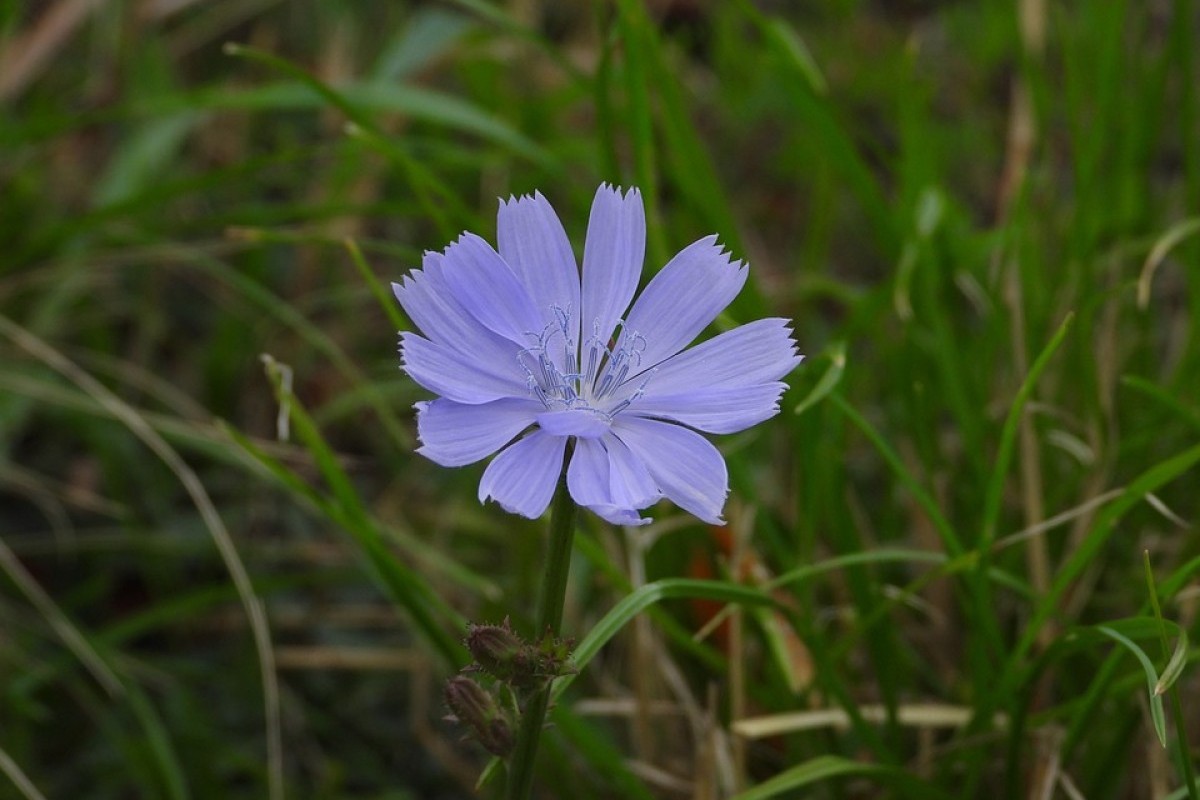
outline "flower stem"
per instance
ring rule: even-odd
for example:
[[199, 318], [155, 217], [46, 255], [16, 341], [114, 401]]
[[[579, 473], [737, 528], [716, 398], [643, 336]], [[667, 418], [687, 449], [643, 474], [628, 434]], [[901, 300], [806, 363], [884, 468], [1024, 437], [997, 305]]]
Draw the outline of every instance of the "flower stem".
[[[568, 491], [565, 464], [571, 459], [568, 452], [553, 500], [550, 523], [550, 539], [545, 572], [538, 603], [534, 641], [538, 640], [548, 632], [556, 637], [560, 632], [576, 518], [578, 510]], [[531, 792], [537, 748], [549, 703], [551, 683], [547, 683], [526, 699], [514, 752], [510, 761], [507, 800], [527, 800]]]

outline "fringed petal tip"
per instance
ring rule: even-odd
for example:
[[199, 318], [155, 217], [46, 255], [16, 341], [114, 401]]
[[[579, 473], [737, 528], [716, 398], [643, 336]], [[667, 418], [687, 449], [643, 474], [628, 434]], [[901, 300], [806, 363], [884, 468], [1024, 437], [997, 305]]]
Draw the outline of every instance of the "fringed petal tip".
[[714, 251], [711, 255], [715, 262], [723, 258], [725, 262], [723, 266], [741, 271], [750, 269], [747, 261], [736, 257], [730, 247], [724, 242], [720, 240], [719, 234], [709, 234], [692, 243], [687, 249], [707, 246]]
[[618, 200], [627, 201], [637, 199], [640, 203], [641, 197], [641, 193], [639, 187], [624, 187], [618, 184], [607, 182], [602, 182], [598, 188], [596, 193], [597, 197], [604, 193], [608, 193], [614, 195]]
[[501, 211], [510, 210], [514, 207], [519, 207], [526, 204], [533, 203], [546, 206], [552, 211], [552, 207], [549, 202], [539, 190], [535, 190], [531, 193], [513, 194], [509, 194], [507, 198], [503, 197], [497, 197]]

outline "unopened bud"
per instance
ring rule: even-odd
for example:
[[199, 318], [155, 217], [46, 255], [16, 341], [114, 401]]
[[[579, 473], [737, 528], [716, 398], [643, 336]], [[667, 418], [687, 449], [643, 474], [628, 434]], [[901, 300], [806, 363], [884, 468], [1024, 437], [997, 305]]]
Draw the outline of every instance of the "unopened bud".
[[511, 753], [515, 745], [511, 726], [505, 718], [497, 718], [490, 723], [485, 731], [476, 731], [477, 739], [488, 752], [500, 758], [507, 758]]
[[481, 669], [499, 680], [510, 680], [522, 668], [518, 662], [522, 660], [526, 644], [513, 632], [507, 619], [500, 625], [482, 625], [470, 624], [465, 642], [466, 646]]
[[448, 680], [445, 690], [445, 699], [448, 706], [460, 722], [468, 726], [475, 737], [490, 753], [504, 758], [511, 752], [513, 745], [512, 727], [507, 715], [489, 692], [472, 679], [460, 675]]

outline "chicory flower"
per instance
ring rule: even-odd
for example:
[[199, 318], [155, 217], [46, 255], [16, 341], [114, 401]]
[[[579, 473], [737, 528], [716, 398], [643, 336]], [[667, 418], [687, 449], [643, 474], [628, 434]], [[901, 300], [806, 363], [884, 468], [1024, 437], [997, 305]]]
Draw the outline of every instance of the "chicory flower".
[[475, 234], [465, 233], [442, 253], [426, 252], [422, 266], [393, 287], [401, 305], [421, 332], [401, 333], [401, 365], [416, 382], [439, 397], [417, 404], [418, 452], [444, 467], [471, 464], [499, 452], [484, 471], [479, 488], [479, 500], [494, 499], [509, 512], [536, 519], [547, 509], [572, 440], [566, 481], [573, 500], [616, 525], [645, 524], [638, 511], [665, 497], [702, 520], [719, 525], [729, 486], [723, 456], [701, 433], [735, 433], [775, 415], [785, 384], [779, 381], [800, 362], [787, 320], [773, 317], [746, 324], [685, 349], [739, 293], [747, 277], [746, 264], [733, 261], [710, 235], [679, 251], [634, 300], [645, 256], [645, 216], [640, 192], [603, 185], [596, 194], [589, 219], [581, 273], [559, 218], [541, 193], [500, 202], [497, 251]]

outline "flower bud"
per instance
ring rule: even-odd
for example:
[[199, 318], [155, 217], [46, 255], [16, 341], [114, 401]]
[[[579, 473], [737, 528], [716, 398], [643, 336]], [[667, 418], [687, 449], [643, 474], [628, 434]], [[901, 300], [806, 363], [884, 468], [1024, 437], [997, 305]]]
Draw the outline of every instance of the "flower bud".
[[458, 720], [467, 726], [478, 741], [491, 753], [500, 757], [506, 757], [511, 752], [513, 745], [512, 725], [507, 715], [492, 695], [475, 681], [459, 674], [448, 681], [445, 690], [445, 701]]
[[507, 619], [500, 625], [469, 625], [465, 644], [481, 669], [499, 680], [509, 680], [520, 671], [526, 645], [512, 630]]

